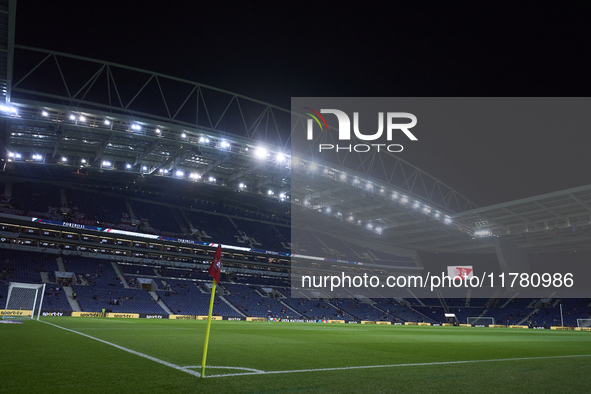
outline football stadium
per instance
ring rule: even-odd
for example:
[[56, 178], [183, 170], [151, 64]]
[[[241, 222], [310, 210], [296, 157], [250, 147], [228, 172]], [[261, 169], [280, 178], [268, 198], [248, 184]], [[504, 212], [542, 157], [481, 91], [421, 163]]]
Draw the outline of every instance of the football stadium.
[[[591, 287], [587, 270], [591, 256], [591, 184], [581, 178], [566, 187], [482, 205], [457, 188], [397, 153], [426, 139], [420, 133], [432, 126], [431, 113], [469, 108], [479, 123], [485, 106], [502, 115], [531, 104], [531, 99], [496, 101], [408, 99], [388, 113], [392, 100], [295, 98], [289, 108], [176, 76], [75, 54], [23, 45], [15, 41], [16, 0], [0, 1], [0, 160], [0, 344], [0, 392], [236, 392], [259, 393], [308, 392], [579, 392], [589, 388], [591, 357]], [[367, 105], [386, 108], [378, 120], [388, 126], [388, 143], [372, 145], [365, 130], [359, 131]], [[536, 100], [532, 119], [548, 113], [580, 115], [589, 104], [586, 100]], [[352, 113], [355, 144], [344, 145], [342, 120]], [[474, 190], [473, 181], [465, 180], [466, 190]], [[399, 125], [392, 118], [411, 120]], [[360, 116], [350, 105], [360, 105]]]

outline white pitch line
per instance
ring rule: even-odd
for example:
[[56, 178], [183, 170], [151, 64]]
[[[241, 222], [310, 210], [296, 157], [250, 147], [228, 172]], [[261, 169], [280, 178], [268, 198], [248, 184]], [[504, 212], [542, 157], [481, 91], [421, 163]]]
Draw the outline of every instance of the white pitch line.
[[44, 323], [67, 331], [78, 334], [83, 336], [103, 343], [138, 356], [142, 357], [161, 364], [195, 376], [200, 378], [201, 374], [200, 373], [168, 362], [145, 354], [132, 350], [110, 342], [70, 329], [66, 328], [44, 321], [39, 320]]
[[[241, 367], [225, 366], [206, 366], [206, 368], [219, 369], [243, 370], [260, 373], [266, 373], [266, 371], [256, 369], [252, 368]], [[201, 365], [198, 365], [194, 366], [186, 366], [182, 368], [201, 368]], [[213, 375], [216, 376], [218, 375]]]
[[254, 375], [281, 374], [293, 373], [312, 372], [334, 371], [343, 370], [365, 369], [384, 368], [419, 366], [449, 365], [454, 364], [480, 363], [493, 362], [519, 361], [530, 360], [539, 360], [565, 358], [587, 357], [591, 357], [591, 353], [586, 355], [573, 355], [557, 356], [535, 357], [513, 358], [501, 359], [479, 360], [450, 361], [446, 362], [413, 363], [405, 364], [394, 364], [386, 365], [364, 366], [340, 367], [312, 369], [291, 370], [277, 371], [255, 372], [209, 375], [206, 378]]

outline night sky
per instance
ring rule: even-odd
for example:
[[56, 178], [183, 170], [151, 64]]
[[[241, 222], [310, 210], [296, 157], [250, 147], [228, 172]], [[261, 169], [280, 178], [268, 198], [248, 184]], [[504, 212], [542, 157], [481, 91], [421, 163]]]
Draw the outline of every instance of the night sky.
[[[339, 1], [330, 6], [304, 2], [286, 8], [281, 2], [263, 3], [178, 2], [116, 1], [20, 1], [17, 7], [16, 43], [110, 61], [192, 80], [288, 108], [292, 96], [476, 97], [487, 96], [590, 96], [589, 29], [585, 9], [555, 9], [538, 2], [534, 5], [453, 3], [409, 5], [377, 6], [366, 2], [348, 6]], [[493, 138], [472, 131], [452, 136], [429, 135], [421, 140], [421, 147], [407, 153], [404, 159], [442, 180], [479, 205], [487, 205], [591, 183], [591, 133], [575, 128], [563, 129], [557, 121], [557, 133], [542, 133], [527, 129], [518, 134], [500, 128]]]

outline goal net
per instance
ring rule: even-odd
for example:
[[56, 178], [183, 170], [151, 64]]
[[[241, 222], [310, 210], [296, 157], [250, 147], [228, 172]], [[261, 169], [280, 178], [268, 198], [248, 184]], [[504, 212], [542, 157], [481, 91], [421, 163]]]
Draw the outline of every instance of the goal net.
[[580, 328], [587, 327], [591, 327], [591, 319], [577, 319], [577, 326]]
[[467, 317], [467, 324], [475, 326], [487, 326], [494, 325], [495, 321], [493, 317]]
[[32, 284], [26, 283], [10, 282], [8, 290], [8, 293], [4, 310], [0, 311], [3, 319], [17, 317], [27, 319], [34, 319], [36, 314], [38, 321], [40, 316], [41, 312], [45, 287], [45, 284]]

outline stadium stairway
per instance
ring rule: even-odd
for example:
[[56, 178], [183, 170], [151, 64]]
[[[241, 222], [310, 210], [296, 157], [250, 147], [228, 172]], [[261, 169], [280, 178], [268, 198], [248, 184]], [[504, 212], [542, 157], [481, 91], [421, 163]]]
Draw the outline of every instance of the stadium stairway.
[[541, 309], [534, 309], [534, 310], [521, 320], [517, 323], [517, 325], [521, 325], [528, 321], [528, 320], [532, 318], [533, 315], [537, 313]]
[[165, 303], [161, 299], [159, 300], [157, 292], [151, 291], [149, 292], [152, 297], [164, 311], [166, 311], [167, 314], [172, 315], [173, 313]]
[[40, 272], [41, 277], [42, 281], [42, 283], [51, 283], [49, 276], [47, 272]]
[[290, 306], [281, 299], [279, 301], [281, 305], [282, 305], [291, 311], [295, 314], [295, 316], [301, 317], [302, 315], [302, 314]]
[[73, 295], [73, 291], [72, 287], [68, 286], [63, 287], [63, 288], [66, 294], [69, 303], [73, 311], [79, 312], [83, 312], [77, 300], [74, 300]]
[[67, 271], [63, 262], [63, 259], [60, 255], [56, 260], [58, 267], [60, 271], [65, 272]]
[[129, 288], [129, 285], [126, 280], [124, 276], [117, 263], [113, 261], [111, 263], [117, 275], [120, 279], [123, 284], [124, 288]]
[[[241, 316], [244, 317], [246, 317], [247, 316], [243, 313], [236, 307], [223, 296], [221, 294], [218, 298], [227, 304], [228, 305]], [[217, 294], [217, 291], [216, 292]]]

